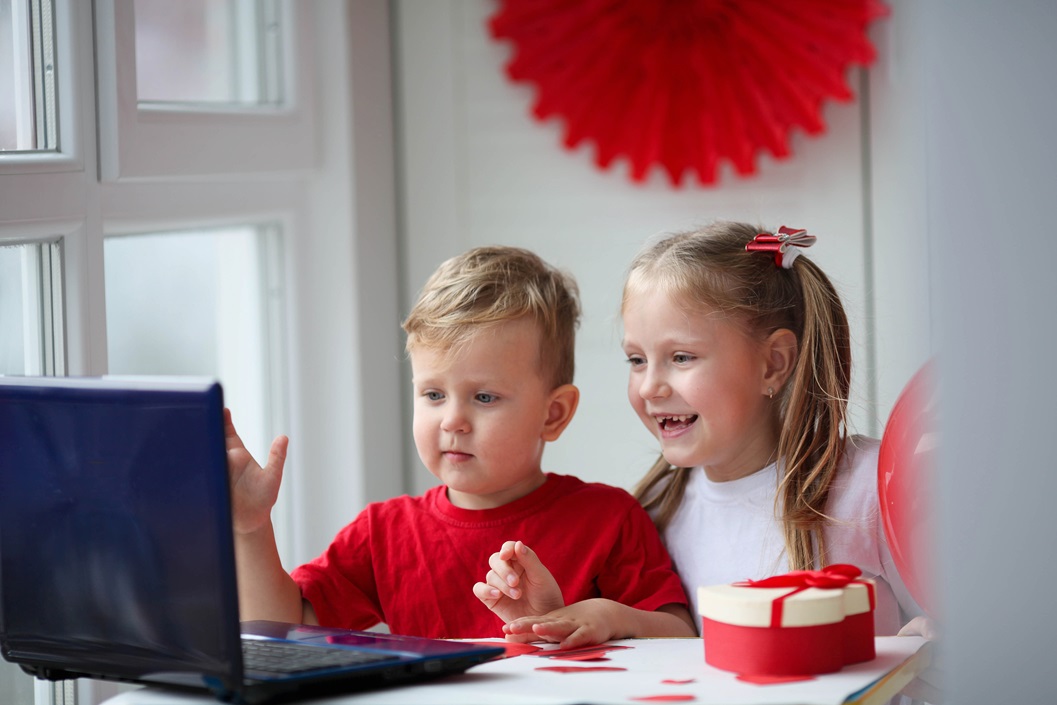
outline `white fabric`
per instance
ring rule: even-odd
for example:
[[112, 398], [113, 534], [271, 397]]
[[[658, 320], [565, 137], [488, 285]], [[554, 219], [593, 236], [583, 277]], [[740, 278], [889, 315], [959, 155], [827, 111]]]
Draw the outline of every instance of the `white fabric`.
[[[780, 525], [774, 514], [778, 475], [774, 464], [744, 478], [728, 482], [710, 482], [702, 468], [694, 468], [681, 505], [663, 535], [696, 616], [698, 587], [767, 577], [789, 571]], [[889, 552], [879, 514], [877, 480], [878, 440], [855, 436], [849, 439], [846, 456], [832, 487], [827, 514], [836, 520], [826, 528], [827, 564], [850, 563], [862, 569], [865, 576], [877, 580], [876, 635], [894, 635], [904, 623], [921, 612], [902, 583]]]

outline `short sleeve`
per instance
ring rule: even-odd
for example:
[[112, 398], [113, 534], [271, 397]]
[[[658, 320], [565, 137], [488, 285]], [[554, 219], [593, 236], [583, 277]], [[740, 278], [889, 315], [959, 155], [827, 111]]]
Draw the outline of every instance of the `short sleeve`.
[[302, 596], [311, 603], [321, 625], [352, 629], [366, 629], [384, 621], [374, 574], [370, 519], [365, 511], [340, 531], [325, 551], [312, 561], [296, 568], [291, 575], [300, 588]]
[[644, 509], [636, 502], [629, 507], [602, 571], [598, 577], [598, 586], [602, 596], [645, 611], [652, 611], [669, 604], [688, 605], [688, 601], [680, 580], [673, 568], [671, 560], [652, 521]]

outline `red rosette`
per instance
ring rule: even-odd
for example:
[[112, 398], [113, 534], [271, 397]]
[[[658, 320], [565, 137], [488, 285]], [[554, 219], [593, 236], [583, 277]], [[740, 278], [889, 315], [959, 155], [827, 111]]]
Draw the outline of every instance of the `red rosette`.
[[681, 186], [688, 171], [704, 186], [716, 183], [719, 164], [729, 161], [740, 176], [755, 174], [757, 155], [762, 149], [779, 159], [789, 156], [789, 131], [796, 126], [815, 136], [826, 130], [821, 110], [827, 99], [846, 102], [855, 98], [846, 78], [851, 64], [870, 65], [877, 55], [867, 36], [868, 24], [889, 12], [878, 0], [579, 0], [499, 0], [499, 7], [488, 23], [493, 38], [511, 41], [515, 50], [505, 69], [510, 79], [535, 85], [534, 116], [541, 121], [556, 117], [564, 121], [564, 146], [573, 150], [586, 141], [595, 144], [597, 166], [605, 170], [620, 156], [630, 161], [632, 180], [642, 183], [655, 165], [663, 168], [674, 186]]

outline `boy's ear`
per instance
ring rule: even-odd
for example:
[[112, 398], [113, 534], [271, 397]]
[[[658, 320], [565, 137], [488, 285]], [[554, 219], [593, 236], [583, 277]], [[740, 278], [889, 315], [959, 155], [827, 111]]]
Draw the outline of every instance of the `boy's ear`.
[[548, 406], [547, 415], [541, 436], [543, 440], [548, 442], [557, 440], [573, 418], [578, 405], [580, 393], [578, 388], [572, 384], [565, 384], [558, 387], [551, 392]]
[[772, 388], [776, 394], [784, 385], [792, 373], [798, 359], [798, 346], [795, 334], [788, 329], [781, 328], [770, 334], [764, 343], [764, 364], [765, 364], [762, 393], [767, 395], [767, 389]]

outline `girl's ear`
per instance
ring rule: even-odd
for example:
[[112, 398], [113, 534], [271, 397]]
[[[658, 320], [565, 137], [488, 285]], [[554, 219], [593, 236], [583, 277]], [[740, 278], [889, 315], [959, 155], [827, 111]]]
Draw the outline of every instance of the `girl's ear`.
[[544, 441], [554, 441], [558, 439], [573, 417], [579, 402], [579, 390], [574, 384], [566, 384], [558, 387], [551, 392], [548, 406], [547, 415], [541, 436]]
[[782, 328], [775, 331], [764, 341], [764, 358], [765, 366], [762, 393], [771, 397], [770, 389], [775, 395], [783, 387], [794, 369], [798, 356], [798, 346], [795, 334], [790, 330]]

